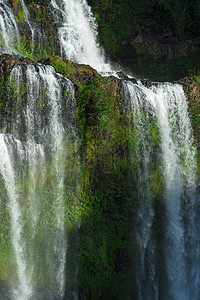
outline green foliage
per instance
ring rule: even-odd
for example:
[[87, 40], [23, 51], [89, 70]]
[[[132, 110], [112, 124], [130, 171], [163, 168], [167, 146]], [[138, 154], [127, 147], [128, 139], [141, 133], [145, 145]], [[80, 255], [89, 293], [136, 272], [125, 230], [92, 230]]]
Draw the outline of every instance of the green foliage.
[[[199, 99], [193, 98], [194, 99], [190, 99], [189, 103], [190, 117], [193, 129], [193, 131], [194, 137], [197, 142], [198, 147], [200, 150], [200, 103]], [[198, 84], [200, 84], [199, 79], [199, 77], [195, 76], [197, 83]]]
[[[179, 0], [175, 2], [170, 0], [166, 1], [160, 0], [149, 1], [149, 0], [133, 1], [91, 0], [88, 3], [91, 4], [99, 26], [99, 37], [101, 42], [105, 48], [107, 53], [116, 61], [129, 67], [135, 75], [140, 76], [154, 80], [168, 81], [176, 80], [187, 75], [189, 69], [200, 68], [199, 36], [200, 18], [200, 5], [197, 0], [193, 0], [189, 2], [185, 0], [183, 1]], [[161, 57], [149, 55], [143, 44], [139, 45], [134, 45], [134, 40], [138, 33], [138, 27], [143, 28], [150, 29], [152, 41], [153, 44], [154, 35], [162, 38], [163, 32], [168, 34], [168, 31], [184, 40], [189, 39], [193, 39], [194, 43], [193, 51], [185, 57], [168, 59], [167, 56]], [[164, 38], [162, 43], [165, 43]]]
[[11, 260], [10, 262], [11, 256], [11, 249], [10, 232], [9, 227], [10, 223], [9, 214], [8, 210], [5, 205], [6, 193], [6, 191], [2, 178], [0, 178], [0, 187], [1, 191], [0, 202], [0, 221], [1, 219], [0, 226], [0, 280], [7, 280], [10, 274], [11, 268]]
[[200, 77], [196, 75], [195, 74], [194, 79], [197, 85], [200, 85]]
[[21, 9], [18, 13], [18, 16], [15, 15], [15, 18], [18, 23], [23, 23], [24, 18], [23, 13], [23, 12]]
[[50, 64], [55, 68], [56, 72], [63, 74], [66, 78], [70, 75], [71, 71], [69, 67], [63, 62], [65, 61], [63, 61], [56, 56], [57, 57], [53, 57]]
[[182, 1], [180, 0], [175, 2], [170, 0], [165, 1], [161, 0], [158, 0], [159, 4], [169, 13], [171, 21], [175, 27], [177, 32], [179, 35], [184, 37], [188, 36], [192, 36], [194, 37], [198, 35], [198, 31], [200, 19], [200, 10], [199, 12], [200, 5], [198, 1], [197, 0], [193, 0], [188, 2], [187, 0]]
[[8, 88], [10, 79], [10, 75], [9, 72], [5, 72], [4, 76], [0, 77], [0, 110], [1, 116], [3, 116], [5, 112], [6, 104], [8, 97]]
[[[131, 282], [130, 278], [131, 252], [129, 246], [129, 234], [130, 218], [133, 216], [131, 210], [134, 192], [135, 175], [129, 155], [127, 117], [120, 114], [119, 105], [115, 99], [105, 96], [104, 86], [108, 84], [104, 79], [96, 77], [87, 82], [85, 85], [80, 85], [76, 95], [78, 102], [78, 106], [77, 111], [79, 119], [79, 126], [81, 141], [81, 151], [83, 163], [83, 176], [81, 188], [81, 204], [82, 218], [80, 234], [79, 280], [81, 291], [81, 299], [130, 299], [130, 288]], [[121, 262], [119, 255], [122, 251], [125, 259]]]
[[52, 19], [48, 9], [47, 6], [47, 2], [46, 4], [44, 3], [45, 1], [41, 4], [41, 1], [31, 1], [31, 3], [28, 3], [28, 7], [30, 12], [31, 18], [32, 21], [37, 23], [40, 24], [48, 24], [50, 23]]

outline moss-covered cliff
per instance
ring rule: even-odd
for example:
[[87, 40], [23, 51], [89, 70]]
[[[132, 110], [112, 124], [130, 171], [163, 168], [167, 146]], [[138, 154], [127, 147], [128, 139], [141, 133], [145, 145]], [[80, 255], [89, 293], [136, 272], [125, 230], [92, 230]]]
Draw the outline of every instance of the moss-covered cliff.
[[[123, 96], [120, 92], [121, 88], [121, 81], [113, 76], [107, 77], [102, 77], [91, 67], [64, 60], [56, 55], [40, 62], [44, 64], [53, 66], [55, 70], [73, 82], [76, 88], [77, 110], [77, 122], [80, 138], [79, 153], [81, 157], [82, 175], [80, 189], [80, 208], [76, 209], [72, 206], [69, 212], [70, 231], [69, 232], [70, 256], [79, 260], [79, 270], [76, 284], [79, 289], [80, 299], [134, 299], [134, 293], [137, 289], [134, 283], [134, 269], [135, 253], [132, 242], [133, 216], [138, 204], [137, 186], [136, 163], [134, 156], [134, 141], [130, 136], [130, 124], [131, 116], [123, 113]], [[3, 55], [0, 59], [1, 66], [0, 71], [1, 103], [1, 131], [9, 133], [9, 129], [6, 125], [12, 112], [18, 108], [13, 101], [12, 92], [10, 88], [10, 73], [15, 64], [33, 64], [37, 67], [37, 63], [29, 59], [19, 58], [9, 55]], [[199, 120], [199, 96], [200, 92], [199, 77], [195, 76], [181, 81], [185, 86], [185, 91], [188, 97], [190, 112], [195, 138], [198, 148], [200, 139]], [[162, 194], [161, 179], [155, 162], [150, 185], [154, 196], [154, 201], [158, 201], [159, 207], [157, 211], [159, 221], [154, 225], [157, 238], [162, 240], [162, 204], [159, 200]], [[8, 259], [1, 260], [3, 274], [0, 278], [5, 281], [10, 275], [9, 253], [7, 252], [9, 240], [1, 240], [1, 256]], [[151, 138], [156, 152], [158, 146], [156, 130], [153, 125]], [[7, 216], [6, 212], [2, 211], [2, 227], [6, 237]], [[81, 219], [81, 225], [77, 232], [74, 223], [77, 219]], [[162, 257], [162, 252], [158, 244], [158, 255]], [[26, 92], [26, 87], [21, 93], [22, 100]], [[77, 245], [77, 233], [79, 237], [79, 241]]]
[[180, 0], [175, 2], [170, 0], [166, 1], [158, 0], [151, 1], [147, 0], [137, 1], [123, 1], [101, 0], [99, 1], [93, 0], [88, 1], [92, 6], [94, 13], [99, 25], [100, 39], [106, 50], [116, 61], [129, 67], [135, 75], [147, 77], [153, 80], [173, 80], [182, 77], [188, 73], [188, 69], [194, 69], [196, 70], [200, 68], [199, 28], [200, 24], [199, 2], [195, 0], [189, 2]]
[[[81, 299], [134, 299], [133, 268], [134, 252], [131, 244], [133, 223], [132, 218], [138, 199], [136, 193], [137, 186], [136, 165], [134, 154], [134, 142], [130, 137], [129, 126], [130, 116], [122, 112], [123, 97], [120, 93], [121, 81], [113, 76], [107, 77], [102, 77], [91, 67], [77, 64], [68, 60], [63, 60], [59, 57], [60, 51], [57, 43], [56, 28], [52, 22], [51, 10], [49, 6], [49, 1], [26, 1], [31, 16], [31, 20], [37, 23], [46, 38], [42, 40], [36, 36], [33, 54], [30, 41], [30, 31], [23, 26], [23, 18], [18, 2], [13, 0], [16, 17], [21, 27], [21, 40], [20, 45], [21, 53], [28, 58], [19, 56], [5, 55], [0, 56], [0, 99], [1, 129], [3, 133], [7, 131], [6, 123], [15, 106], [9, 89], [11, 69], [17, 64], [36, 64], [40, 63], [53, 66], [57, 72], [68, 78], [74, 83], [76, 90], [75, 94], [77, 101], [77, 122], [80, 139], [79, 152], [81, 159], [82, 178], [80, 188], [80, 210], [74, 211], [70, 217], [72, 221], [81, 216], [81, 225], [78, 231], [80, 237], [78, 247], [74, 239], [75, 229], [72, 225], [69, 237], [71, 241], [72, 252], [78, 252], [79, 261], [78, 284]], [[177, 14], [179, 7], [177, 2], [173, 12], [171, 2], [155, 1], [90, 1], [91, 4], [100, 29], [100, 40], [112, 58], [139, 75], [155, 79], [170, 80], [180, 77], [187, 73], [189, 68], [199, 68], [199, 57], [198, 38], [196, 23], [192, 26], [192, 17], [195, 13], [198, 20], [198, 14], [194, 9], [197, 4], [194, 0], [189, 6], [182, 6], [181, 13]], [[198, 149], [200, 144], [200, 81], [199, 76], [192, 76], [180, 82], [185, 85], [185, 91], [188, 97], [191, 118]], [[8, 240], [1, 238], [1, 258], [0, 279], [5, 280], [9, 277], [11, 272], [9, 265], [7, 247]], [[161, 194], [159, 172], [155, 167], [151, 185], [156, 200]], [[156, 129], [152, 126], [152, 142], [157, 150], [157, 142]], [[163, 232], [159, 221], [155, 225], [159, 240]], [[8, 217], [5, 212], [1, 211], [3, 221], [1, 225], [3, 231]], [[158, 218], [162, 219], [162, 204], [158, 203]], [[190, 26], [184, 21], [190, 18]], [[27, 92], [25, 87], [22, 96]], [[184, 14], [186, 7], [188, 12]]]
[[[80, 148], [82, 176], [80, 191], [80, 210], [71, 211], [70, 216], [71, 222], [81, 217], [81, 226], [78, 231], [79, 237], [79, 245], [74, 241], [76, 234], [73, 225], [69, 237], [72, 255], [78, 255], [79, 261], [78, 285], [81, 299], [131, 299], [131, 276], [132, 252], [130, 247], [132, 210], [135, 192], [135, 174], [134, 161], [130, 154], [128, 117], [122, 113], [122, 104], [119, 95], [120, 81], [114, 77], [101, 77], [95, 70], [88, 66], [76, 64], [67, 60], [62, 60], [57, 56], [42, 61], [43, 64], [49, 64], [66, 77], [72, 80], [76, 88], [77, 110], [77, 121], [80, 138]], [[33, 64], [37, 67], [37, 63], [28, 59], [19, 58], [9, 55], [2, 55], [1, 59], [0, 80], [1, 92], [1, 128], [3, 132], [9, 133], [9, 126], [6, 126], [9, 117], [15, 109], [20, 109], [15, 105], [10, 87], [10, 73], [15, 64]], [[0, 278], [6, 280], [9, 275], [9, 260], [4, 267], [4, 276]], [[2, 241], [2, 255], [8, 258], [3, 246], [6, 241]], [[21, 102], [26, 94], [26, 86], [21, 96]], [[5, 220], [4, 226], [6, 227], [6, 216], [2, 215]]]
[[[174, 2], [157, 0], [151, 1], [146, 0], [140, 1], [134, 1], [90, 0], [89, 3], [92, 7], [93, 12], [98, 24], [99, 32], [99, 40], [105, 49], [107, 54], [113, 60], [131, 71], [136, 76], [157, 80], [168, 81], [176, 80], [187, 75], [191, 70], [195, 73], [200, 67], [199, 29], [200, 22], [199, 7], [198, 0], [193, 0], [191, 3], [179, 1]], [[59, 26], [59, 21], [55, 22], [50, 1], [26, 0], [25, 2], [28, 8], [31, 22], [35, 22], [42, 33], [42, 40], [39, 34], [35, 35], [34, 50], [31, 50], [31, 37], [30, 30], [24, 26], [24, 19], [22, 9], [19, 2], [13, 0], [12, 4], [14, 8], [15, 16], [20, 28], [21, 34], [21, 38], [20, 45], [17, 46], [23, 54], [37, 60], [42, 58], [46, 58], [56, 54], [60, 55], [60, 49], [57, 34], [57, 26]]]

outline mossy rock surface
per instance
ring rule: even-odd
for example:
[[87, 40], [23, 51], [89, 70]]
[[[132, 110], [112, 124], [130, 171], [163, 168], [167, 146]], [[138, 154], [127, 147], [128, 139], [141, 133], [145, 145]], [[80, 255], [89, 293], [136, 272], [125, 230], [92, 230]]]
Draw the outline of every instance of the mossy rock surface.
[[192, 75], [188, 77], [186, 77], [178, 81], [178, 83], [182, 84], [188, 101], [189, 113], [195, 139], [195, 141], [199, 151], [199, 157], [200, 155], [200, 76], [198, 75]]

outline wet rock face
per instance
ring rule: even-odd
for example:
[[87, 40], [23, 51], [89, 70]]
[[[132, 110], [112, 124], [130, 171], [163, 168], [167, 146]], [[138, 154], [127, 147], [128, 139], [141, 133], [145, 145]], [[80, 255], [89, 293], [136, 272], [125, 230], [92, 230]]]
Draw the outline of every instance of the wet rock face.
[[153, 28], [146, 26], [140, 26], [138, 35], [132, 43], [136, 48], [136, 50], [138, 45], [143, 45], [146, 51], [151, 55], [160, 57], [163, 56], [167, 58], [167, 59], [171, 59], [175, 57], [187, 57], [193, 50], [192, 40], [183, 40], [181, 39], [173, 33], [170, 29], [166, 28], [158, 27], [160, 28]]
[[185, 77], [185, 78], [178, 81], [178, 83], [182, 84], [184, 87], [185, 94], [186, 94], [188, 99], [195, 99], [200, 102], [200, 82], [198, 82], [198, 80], [199, 76], [193, 75], [195, 76]]
[[178, 83], [183, 85], [184, 91], [186, 95], [188, 102], [188, 106], [191, 123], [193, 131], [193, 134], [195, 138], [195, 143], [200, 152], [200, 128], [199, 124], [200, 118], [200, 76], [198, 75], [191, 75], [188, 77], [186, 77], [178, 81]]
[[0, 56], [0, 76], [3, 77], [7, 74], [9, 74], [15, 65], [24, 63], [31, 64], [35, 64], [37, 63], [28, 58], [24, 57], [20, 55], [16, 55], [4, 54]]
[[11, 55], [5, 54], [0, 56], [0, 76], [4, 76], [5, 74], [10, 72], [14, 66], [15, 65], [20, 63], [20, 61], [18, 59]]

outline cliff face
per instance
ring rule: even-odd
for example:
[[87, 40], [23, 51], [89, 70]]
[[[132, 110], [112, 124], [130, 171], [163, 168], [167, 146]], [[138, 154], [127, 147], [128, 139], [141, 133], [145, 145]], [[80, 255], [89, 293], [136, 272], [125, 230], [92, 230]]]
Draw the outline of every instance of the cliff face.
[[[15, 65], [50, 65], [55, 68], [56, 72], [71, 80], [75, 87], [77, 123], [80, 140], [78, 147], [78, 153], [81, 158], [81, 165], [82, 177], [80, 187], [80, 210], [77, 214], [72, 210], [70, 217], [70, 226], [69, 242], [72, 254], [79, 252], [79, 271], [77, 282], [80, 292], [80, 299], [133, 299], [133, 260], [134, 252], [131, 243], [132, 238], [133, 214], [138, 205], [139, 198], [136, 194], [138, 182], [136, 171], [137, 162], [133, 154], [134, 150], [134, 141], [130, 137], [129, 127], [131, 116], [123, 113], [123, 96], [121, 92], [121, 81], [114, 76], [102, 77], [91, 66], [77, 64], [68, 60], [62, 60], [57, 35], [57, 27], [59, 22], [53, 23], [51, 6], [49, 1], [26, 1], [30, 16], [31, 26], [38, 26], [38, 32], [42, 32], [42, 40], [40, 34], [36, 35], [32, 44], [30, 26], [24, 23], [20, 5], [17, 1], [11, 0], [19, 24], [20, 38], [20, 52], [25, 56], [4, 54], [0, 58], [0, 100], [1, 128], [2, 132], [9, 133], [6, 125], [12, 112], [16, 107], [13, 102], [10, 86], [10, 73]], [[135, 1], [90, 1], [101, 29], [99, 37], [111, 57], [138, 74], [156, 79], [166, 79], [171, 80], [187, 72], [187, 68], [194, 66], [194, 59], [184, 70], [183, 66], [194, 55], [199, 59], [196, 55], [195, 41], [196, 37], [192, 34], [184, 37], [178, 33], [173, 22], [167, 22], [170, 17], [170, 9], [164, 8], [160, 1], [143, 1], [139, 3]], [[185, 87], [185, 91], [188, 97], [191, 120], [198, 148], [200, 144], [200, 122], [199, 118], [200, 100], [200, 77], [193, 75], [180, 81]], [[159, 170], [155, 169], [151, 181], [156, 202], [162, 191], [159, 175]], [[7, 280], [12, 272], [12, 266], [8, 260], [1, 259], [3, 266], [0, 271], [0, 279]], [[81, 217], [82, 222], [78, 230], [80, 238], [78, 247], [74, 239], [75, 232], [74, 219]], [[152, 123], [152, 142], [156, 154], [158, 146], [155, 124]], [[0, 248], [0, 257], [8, 258], [7, 245], [1, 241]], [[163, 204], [159, 202], [159, 210], [158, 215], [162, 220]], [[23, 88], [21, 102], [25, 101], [26, 87]], [[156, 233], [161, 239], [162, 229], [156, 228]], [[164, 15], [164, 25], [159, 25]], [[148, 86], [151, 82], [143, 81]], [[148, 19], [150, 24], [144, 24]], [[8, 220], [4, 217], [6, 225]], [[154, 226], [159, 227], [160, 222]], [[175, 69], [179, 70], [174, 74]]]
[[[128, 116], [122, 114], [122, 100], [120, 96], [120, 80], [115, 77], [102, 77], [93, 69], [86, 65], [79, 65], [73, 62], [55, 56], [39, 62], [45, 65], [51, 65], [61, 74], [72, 81], [75, 86], [75, 93], [77, 101], [76, 118], [80, 139], [78, 150], [81, 160], [82, 177], [79, 194], [80, 207], [78, 211], [72, 207], [70, 213], [69, 247], [70, 257], [79, 257], [79, 269], [77, 283], [80, 293], [80, 298], [83, 299], [89, 295], [92, 299], [103, 299], [115, 297], [117, 291], [119, 298], [130, 298], [131, 284], [131, 250], [129, 246], [130, 240], [130, 227], [132, 215], [132, 204], [134, 192], [135, 176], [133, 169], [134, 162], [129, 153], [129, 143]], [[26, 84], [23, 85], [23, 91], [20, 91], [20, 105], [16, 105], [13, 95], [16, 87], [10, 81], [10, 73], [15, 65], [27, 66], [33, 64], [37, 70], [38, 63], [26, 58], [3, 54], [0, 59], [1, 66], [0, 71], [0, 79], [1, 95], [0, 99], [1, 115], [1, 130], [9, 135], [9, 125], [10, 117], [26, 102]], [[6, 282], [10, 276], [12, 265], [9, 260], [9, 254], [0, 242], [0, 257], [6, 257], [6, 262], [1, 262], [4, 276], [0, 274], [0, 279]], [[78, 231], [79, 237], [79, 243], [77, 246], [76, 235], [76, 228], [74, 224], [77, 218], [81, 218], [81, 225]], [[45, 101], [41, 100], [43, 104], [40, 109], [45, 111]], [[7, 228], [8, 224], [6, 220], [3, 227]], [[1, 218], [5, 218], [3, 210]], [[44, 96], [41, 88], [41, 96]]]
[[[189, 71], [197, 72], [200, 67], [199, 28], [200, 19], [198, 5], [198, 1], [194, 0], [190, 3], [178, 1], [173, 5], [168, 1], [155, 0], [151, 1], [146, 0], [140, 1], [120, 1], [102, 0], [100, 1], [90, 0], [89, 3], [92, 7], [94, 15], [98, 23], [99, 31], [99, 40], [112, 60], [120, 64], [131, 71], [134, 75], [155, 80], [169, 81], [176, 80], [187, 75]], [[25, 0], [29, 13], [30, 25], [38, 30], [34, 37], [34, 46], [32, 45], [30, 27], [24, 23], [25, 17], [20, 6], [20, 2], [12, 0], [12, 4], [20, 32], [20, 41], [17, 46], [23, 54], [36, 60], [54, 55], [60, 55], [61, 50], [58, 42], [57, 29], [60, 25], [62, 17], [59, 13], [55, 20], [54, 12], [50, 0], [42, 1], [37, 0], [31, 1]]]
[[100, 39], [108, 53], [116, 60], [130, 68], [135, 75], [146, 77], [153, 80], [160, 80], [167, 81], [174, 80], [187, 75], [189, 69], [198, 69], [200, 65], [199, 44], [199, 2], [195, 0], [189, 2], [180, 0], [175, 2], [158, 0], [150, 1], [149, 0], [135, 1], [89, 0], [98, 21], [100, 33]]
[[194, 136], [197, 143], [198, 149], [200, 149], [200, 76], [198, 75], [195, 75], [187, 77], [178, 81], [178, 82], [184, 86], [184, 90], [188, 100], [188, 104], [191, 122], [192, 124]]
[[[139, 2], [135, 1], [120, 1], [102, 0], [100, 1], [90, 0], [89, 3], [92, 7], [94, 15], [98, 23], [99, 31], [99, 40], [112, 60], [120, 64], [131, 71], [134, 75], [155, 80], [169, 81], [176, 80], [187, 75], [189, 71], [197, 72], [200, 67], [199, 29], [200, 23], [200, 17], [198, 11], [198, 1], [194, 0], [190, 3], [178, 1], [173, 5], [168, 1], [155, 0], [153, 1], [144, 0]], [[50, 0], [42, 1], [37, 0], [31, 1], [25, 0], [29, 13], [30, 25], [38, 30], [34, 37], [34, 46], [32, 45], [31, 38], [30, 26], [24, 23], [25, 17], [20, 6], [20, 2], [12, 0], [12, 4], [14, 8], [15, 17], [18, 23], [21, 38], [18, 47], [23, 54], [36, 60], [54, 55], [60, 55], [61, 50], [58, 42], [57, 29], [60, 25], [62, 16], [58, 14], [55, 20], [54, 12]]]

